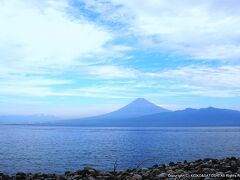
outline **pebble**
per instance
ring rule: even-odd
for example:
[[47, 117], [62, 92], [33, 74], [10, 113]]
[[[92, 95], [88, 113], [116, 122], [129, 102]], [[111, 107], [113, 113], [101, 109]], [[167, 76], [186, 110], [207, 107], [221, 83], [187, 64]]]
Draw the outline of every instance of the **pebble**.
[[130, 179], [133, 180], [142, 180], [142, 176], [138, 174], [136, 174]]
[[157, 178], [161, 178], [159, 179], [166, 178], [168, 176], [167, 173], [162, 173], [158, 175]]

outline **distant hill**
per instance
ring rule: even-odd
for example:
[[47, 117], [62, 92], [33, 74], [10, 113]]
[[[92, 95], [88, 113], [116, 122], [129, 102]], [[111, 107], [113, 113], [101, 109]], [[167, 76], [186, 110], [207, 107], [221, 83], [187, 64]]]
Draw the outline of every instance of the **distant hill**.
[[77, 119], [71, 120], [61, 121], [62, 124], [67, 125], [67, 124], [72, 125], [94, 125], [107, 124], [113, 122], [111, 121], [116, 121], [126, 119], [130, 119], [144, 116], [154, 114], [166, 112], [170, 112], [170, 110], [165, 109], [154, 104], [150, 102], [143, 98], [138, 98], [129, 104], [121, 108], [120, 109], [106, 114], [93, 117], [81, 119]]
[[47, 123], [58, 120], [60, 118], [54, 117], [56, 116], [51, 116], [39, 114], [35, 115], [0, 115], [0, 124], [34, 124]]
[[207, 108], [195, 109], [188, 108], [184, 110], [172, 111], [159, 107], [155, 105], [144, 99], [136, 99], [136, 100], [124, 107], [118, 110], [104, 115], [88, 118], [72, 120], [68, 120], [62, 121], [62, 125], [69, 125], [92, 126], [132, 126], [139, 127], [137, 126], [146, 127], [157, 127], [192, 126], [240, 126], [240, 111], [231, 110], [227, 109], [220, 109], [211, 107]]
[[138, 118], [134, 118], [120, 121], [108, 121], [108, 125], [115, 126], [139, 126], [143, 127], [147, 126], [158, 127], [186, 127], [191, 126], [189, 127], [206, 126], [240, 126], [240, 111], [231, 110], [225, 109], [221, 109], [210, 107], [208, 108], [194, 109], [188, 108], [188, 109], [171, 112], [159, 113], [151, 115], [143, 116]]

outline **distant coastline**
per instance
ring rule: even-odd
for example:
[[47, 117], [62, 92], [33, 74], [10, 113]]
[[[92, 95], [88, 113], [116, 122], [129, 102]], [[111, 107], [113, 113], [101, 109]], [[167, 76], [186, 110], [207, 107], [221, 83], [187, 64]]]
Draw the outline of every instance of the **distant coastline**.
[[125, 180], [125, 179], [132, 180], [156, 179], [181, 178], [194, 179], [198, 178], [203, 179], [209, 179], [213, 178], [224, 179], [240, 179], [240, 157], [227, 157], [223, 159], [210, 159], [212, 158], [201, 159], [189, 162], [186, 161], [182, 162], [171, 162], [168, 164], [160, 164], [147, 168], [141, 166], [145, 164], [139, 164], [137, 168], [121, 171], [117, 169], [117, 163], [113, 164], [113, 171], [100, 171], [92, 167], [86, 167], [81, 170], [74, 172], [68, 171], [61, 175], [52, 173], [45, 174], [41, 173], [34, 173], [36, 174], [29, 173], [19, 172], [12, 176], [0, 172], [0, 179], [5, 180], [10, 180], [17, 179], [15, 180], [32, 179], [48, 179], [55, 180], [53, 179], [64, 180], [71, 179], [76, 180], [80, 179], [93, 180], [110, 180], [114, 179]]

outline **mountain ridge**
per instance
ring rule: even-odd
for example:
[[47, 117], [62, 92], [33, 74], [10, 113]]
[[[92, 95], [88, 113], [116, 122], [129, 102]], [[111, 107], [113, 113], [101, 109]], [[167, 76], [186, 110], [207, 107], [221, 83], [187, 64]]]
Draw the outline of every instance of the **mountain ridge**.
[[[226, 109], [222, 109], [211, 107], [196, 109], [191, 108], [187, 108], [183, 110], [172, 111], [159, 107], [148, 101], [142, 98], [138, 98], [129, 104], [118, 110], [102, 115], [88, 118], [80, 119], [65, 121], [66, 124], [70, 125], [93, 126], [139, 126], [146, 127], [151, 126], [240, 126], [240, 111]], [[125, 116], [124, 118], [120, 115], [130, 111], [132, 106], [134, 110], [141, 111], [142, 109], [146, 110], [143, 114], [138, 114], [138, 116]], [[147, 109], [143, 109], [148, 106], [155, 110], [156, 107], [160, 108], [161, 112], [157, 112], [151, 111], [151, 113], [146, 113]]]
[[93, 125], [96, 123], [103, 123], [107, 121], [115, 121], [119, 120], [135, 118], [140, 117], [145, 115], [149, 115], [159, 113], [166, 112], [170, 112], [170, 110], [163, 108], [154, 104], [143, 98], [137, 98], [137, 99], [117, 110], [105, 114], [92, 117], [83, 118], [68, 120], [60, 122], [64, 124], [64, 125], [73, 124], [79, 124], [85, 125], [89, 124]]
[[143, 98], [138, 98], [118, 110], [97, 116], [85, 118], [62, 120], [57, 119], [53, 116], [36, 115], [24, 116], [0, 116], [0, 124], [39, 124], [52, 125], [87, 126], [109, 126], [140, 127], [160, 127], [193, 126], [240, 126], [240, 111], [228, 109], [223, 109], [212, 107], [202, 108], [198, 109], [188, 108], [181, 110], [171, 111], [156, 105]]

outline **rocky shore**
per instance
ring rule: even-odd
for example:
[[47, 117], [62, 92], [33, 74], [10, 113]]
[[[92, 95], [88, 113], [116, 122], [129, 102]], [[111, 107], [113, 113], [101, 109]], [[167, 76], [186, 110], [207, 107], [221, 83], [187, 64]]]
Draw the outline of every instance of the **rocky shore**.
[[19, 172], [15, 176], [11, 176], [1, 173], [0, 174], [0, 180], [22, 180], [26, 179], [31, 180], [44, 180], [42, 179], [51, 180], [147, 180], [170, 179], [202, 179], [206, 180], [211, 179], [240, 179], [240, 158], [230, 157], [231, 158], [220, 159], [222, 160], [214, 159], [200, 159], [195, 161], [189, 162], [186, 161], [177, 163], [171, 162], [169, 164], [165, 164], [155, 165], [149, 168], [142, 168], [130, 169], [123, 171], [119, 171], [115, 170], [107, 172], [99, 171], [91, 167], [85, 167], [84, 169], [74, 172], [67, 172], [63, 175], [51, 174], [43, 174], [39, 173], [35, 174]]

